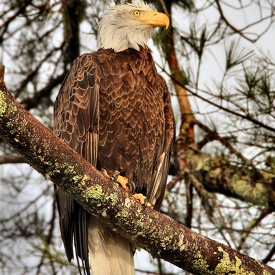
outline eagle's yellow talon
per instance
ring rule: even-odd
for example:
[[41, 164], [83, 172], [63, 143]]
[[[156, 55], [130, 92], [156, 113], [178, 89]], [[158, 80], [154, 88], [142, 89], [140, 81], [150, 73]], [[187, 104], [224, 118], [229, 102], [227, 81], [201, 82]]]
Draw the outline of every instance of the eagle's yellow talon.
[[101, 172], [107, 177], [113, 181], [114, 181], [120, 184], [123, 189], [128, 190], [129, 190], [128, 185], [127, 187], [128, 182], [128, 178], [126, 177], [121, 176], [118, 171], [115, 172], [113, 176], [110, 176], [105, 169], [102, 169]]
[[133, 194], [134, 198], [140, 202], [141, 204], [146, 206], [147, 207], [152, 207], [152, 204], [149, 203], [147, 199], [147, 197], [140, 193], [136, 193], [138, 194]]
[[116, 179], [116, 183], [117, 181], [121, 186], [123, 189], [128, 190], [129, 190], [129, 189], [127, 185], [128, 181], [128, 179], [129, 178], [118, 175]]

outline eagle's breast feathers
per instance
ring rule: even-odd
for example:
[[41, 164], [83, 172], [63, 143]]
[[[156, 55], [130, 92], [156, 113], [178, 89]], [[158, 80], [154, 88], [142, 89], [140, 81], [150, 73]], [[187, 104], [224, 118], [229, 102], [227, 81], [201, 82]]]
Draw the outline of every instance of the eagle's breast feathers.
[[150, 197], [148, 186], [154, 182], [153, 171], [158, 168], [160, 156], [164, 153], [169, 154], [170, 146], [174, 133], [174, 122], [169, 95], [165, 81], [157, 72], [149, 48], [141, 48], [140, 52], [130, 49], [116, 54], [113, 50], [101, 49], [94, 53], [83, 55], [76, 60], [64, 83], [56, 105], [62, 106], [62, 112], [56, 107], [56, 116], [55, 125], [56, 133], [73, 148], [99, 169], [105, 169], [111, 174], [118, 170], [123, 175], [134, 181], [137, 188], [136, 192], [141, 192]]

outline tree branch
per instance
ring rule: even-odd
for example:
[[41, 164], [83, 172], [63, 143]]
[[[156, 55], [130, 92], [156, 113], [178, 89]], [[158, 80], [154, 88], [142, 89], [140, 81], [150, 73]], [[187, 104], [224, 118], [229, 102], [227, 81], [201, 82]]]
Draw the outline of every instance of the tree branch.
[[[275, 205], [274, 178], [274, 174], [275, 173], [259, 169], [256, 170], [250, 167], [238, 165], [233, 165], [222, 156], [217, 156], [213, 157], [208, 154], [202, 152], [194, 146], [186, 146], [184, 152], [181, 156], [181, 164], [185, 166], [188, 173], [192, 173], [203, 185], [209, 192], [215, 192], [239, 199], [243, 201], [252, 203], [254, 205], [264, 206], [267, 211], [275, 211]], [[176, 142], [180, 143], [180, 139]]]
[[21, 155], [17, 156], [0, 156], [0, 165], [5, 164], [14, 164], [27, 163], [26, 159], [22, 156]]
[[154, 256], [158, 256], [194, 274], [275, 274], [275, 270], [235, 250], [204, 237], [151, 209], [141, 205], [128, 193], [115, 183], [111, 182], [60, 139], [28, 113], [13, 97], [7, 89], [1, 77], [3, 65], [0, 69], [0, 125], [1, 129], [0, 136], [5, 140], [27, 159], [36, 170], [62, 188], [93, 215], [97, 217], [108, 226], [127, 238], [137, 246], [145, 249]]

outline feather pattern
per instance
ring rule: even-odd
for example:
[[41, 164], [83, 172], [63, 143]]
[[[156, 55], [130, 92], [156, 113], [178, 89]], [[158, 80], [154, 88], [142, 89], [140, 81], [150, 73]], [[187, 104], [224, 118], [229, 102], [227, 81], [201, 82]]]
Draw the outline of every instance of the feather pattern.
[[[152, 32], [152, 26], [140, 28], [149, 32], [141, 40], [141, 44], [137, 44], [137, 38], [133, 45], [128, 40], [126, 48], [107, 46], [93, 53], [83, 55], [75, 60], [63, 83], [55, 103], [54, 116], [54, 132], [67, 143], [85, 159], [98, 169], [105, 169], [110, 176], [117, 171], [134, 183], [135, 188], [132, 193], [141, 193], [146, 196], [155, 209], [159, 210], [163, 198], [169, 165], [170, 154], [174, 136], [174, 120], [169, 93], [164, 79], [157, 72], [150, 50], [144, 42]], [[60, 218], [61, 235], [69, 262], [74, 258], [74, 247], [80, 273], [82, 264], [84, 268], [84, 274], [90, 275], [90, 263], [93, 275], [134, 275], [133, 250], [132, 245], [125, 239], [109, 229], [85, 210], [59, 187], [55, 186], [56, 200]], [[148, 5], [143, 4], [135, 5], [131, 4], [122, 6], [133, 15], [132, 9], [151, 11]], [[100, 29], [105, 28], [105, 23], [104, 19]]]
[[[86, 159], [99, 169], [104, 168], [111, 175], [117, 170], [124, 176], [135, 183], [136, 188], [133, 192], [145, 194], [150, 203], [154, 204], [156, 209], [159, 209], [163, 197], [168, 170], [171, 146], [174, 134], [174, 122], [170, 99], [165, 81], [157, 72], [149, 48], [141, 48], [140, 52], [132, 49], [117, 53], [109, 49], [101, 49], [94, 53], [83, 55], [75, 61], [67, 77], [64, 82], [56, 102], [55, 111], [54, 129], [56, 134], [63, 139]], [[59, 206], [61, 229], [67, 255], [70, 261], [73, 257], [73, 240], [78, 247], [75, 254], [84, 261], [87, 271], [88, 267], [87, 242], [82, 240], [87, 240], [88, 213], [56, 186], [57, 201]]]

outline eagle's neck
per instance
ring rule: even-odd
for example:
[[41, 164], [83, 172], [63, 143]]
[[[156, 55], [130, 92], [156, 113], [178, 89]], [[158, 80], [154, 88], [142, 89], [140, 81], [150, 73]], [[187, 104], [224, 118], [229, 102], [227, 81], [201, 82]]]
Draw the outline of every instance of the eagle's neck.
[[112, 49], [116, 52], [124, 51], [129, 48], [132, 48], [136, 50], [140, 50], [140, 46], [144, 47], [148, 47], [147, 40], [151, 37], [154, 30], [153, 25], [152, 27], [144, 26], [139, 26], [129, 25], [125, 26], [125, 23], [118, 25], [116, 20], [116, 24], [112, 24], [109, 19], [109, 21], [102, 20], [99, 24], [98, 29], [98, 47], [106, 49]]

